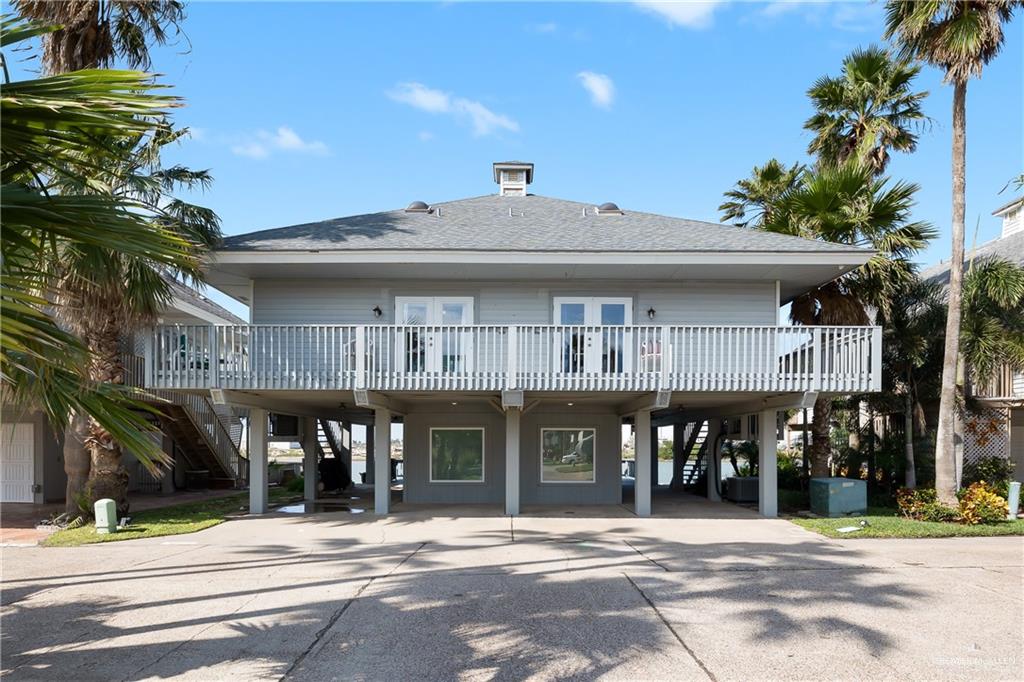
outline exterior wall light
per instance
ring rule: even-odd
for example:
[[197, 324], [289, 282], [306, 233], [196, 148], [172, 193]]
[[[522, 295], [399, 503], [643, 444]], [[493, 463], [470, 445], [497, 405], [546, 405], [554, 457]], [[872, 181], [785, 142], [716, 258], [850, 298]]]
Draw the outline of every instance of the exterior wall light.
[[379, 318], [382, 316], [383, 312], [379, 305], [376, 305], [372, 310], [373, 313], [375, 318]]
[[654, 319], [656, 314], [656, 310], [652, 307], [646, 311], [649, 318], [649, 319], [653, 320]]

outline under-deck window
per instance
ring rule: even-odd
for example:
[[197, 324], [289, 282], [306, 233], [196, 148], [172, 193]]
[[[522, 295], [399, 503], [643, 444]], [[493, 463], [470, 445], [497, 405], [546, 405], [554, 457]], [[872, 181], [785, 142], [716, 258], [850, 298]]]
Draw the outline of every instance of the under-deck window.
[[541, 481], [559, 483], [591, 483], [595, 481], [595, 450], [596, 428], [575, 428], [546, 428], [541, 430]]
[[484, 482], [484, 429], [475, 427], [430, 428], [430, 482]]

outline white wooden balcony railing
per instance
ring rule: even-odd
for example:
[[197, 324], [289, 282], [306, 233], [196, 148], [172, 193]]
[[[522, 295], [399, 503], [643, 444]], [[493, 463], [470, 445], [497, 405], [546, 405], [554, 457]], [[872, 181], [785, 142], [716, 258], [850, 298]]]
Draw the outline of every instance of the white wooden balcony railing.
[[881, 332], [879, 327], [730, 326], [568, 326], [546, 325], [507, 326], [485, 325], [451, 326], [393, 325], [363, 326], [307, 325], [156, 326], [147, 342], [146, 387], [165, 389], [225, 389], [494, 391], [508, 389], [535, 391], [796, 391], [866, 392], [880, 389]]

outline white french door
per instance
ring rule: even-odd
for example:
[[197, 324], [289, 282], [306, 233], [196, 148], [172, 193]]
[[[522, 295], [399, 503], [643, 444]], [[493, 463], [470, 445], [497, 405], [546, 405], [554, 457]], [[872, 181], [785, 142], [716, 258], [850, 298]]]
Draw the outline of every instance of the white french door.
[[591, 373], [614, 374], [630, 371], [630, 339], [623, 328], [632, 324], [632, 299], [627, 297], [554, 297], [554, 321], [556, 325], [570, 327], [560, 334], [561, 371], [568, 373]]
[[467, 371], [472, 357], [472, 335], [449, 327], [473, 325], [473, 297], [431, 297], [405, 296], [396, 298], [396, 323], [400, 325], [425, 327], [421, 329], [406, 329], [397, 339], [398, 365], [405, 372], [432, 372], [455, 373]]

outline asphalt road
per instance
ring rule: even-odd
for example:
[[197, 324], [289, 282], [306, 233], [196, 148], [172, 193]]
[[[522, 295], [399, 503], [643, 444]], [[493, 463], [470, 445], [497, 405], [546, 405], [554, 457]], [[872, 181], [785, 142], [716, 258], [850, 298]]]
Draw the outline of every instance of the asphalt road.
[[3, 550], [0, 668], [10, 680], [263, 679], [327, 680], [658, 679], [693, 680], [835, 679], [1024, 680], [1022, 538], [969, 538], [934, 540], [827, 540], [781, 520], [763, 520], [744, 510], [695, 501], [659, 518], [637, 519], [624, 508], [553, 509], [511, 520], [490, 509], [434, 509], [404, 510], [384, 520], [365, 514], [272, 515], [236, 520], [193, 535], [75, 548], [8, 547]]

